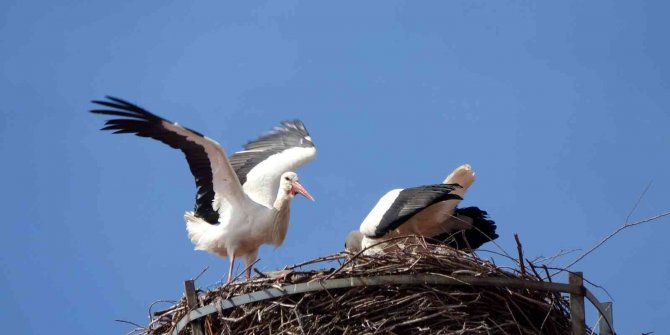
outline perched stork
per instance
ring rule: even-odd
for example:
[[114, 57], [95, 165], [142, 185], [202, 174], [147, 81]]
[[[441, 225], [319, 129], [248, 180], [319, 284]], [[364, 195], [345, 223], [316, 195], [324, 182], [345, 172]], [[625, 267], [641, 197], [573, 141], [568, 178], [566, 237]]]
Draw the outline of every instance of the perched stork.
[[[476, 207], [457, 208], [465, 193], [475, 180], [475, 175], [470, 165], [465, 164], [454, 170], [441, 184], [402, 189], [396, 189], [388, 192], [382, 197], [361, 224], [359, 231], [350, 232], [345, 242], [345, 248], [353, 253], [390, 238], [406, 235], [418, 235], [426, 237], [437, 243], [445, 243], [457, 249], [476, 249], [484, 243], [497, 238], [495, 222], [488, 219], [486, 212]], [[388, 247], [382, 244], [381, 249]]]
[[246, 276], [250, 277], [250, 265], [256, 260], [259, 248], [263, 244], [281, 245], [286, 235], [289, 223], [290, 203], [297, 192], [313, 201], [314, 199], [300, 183], [294, 170], [315, 158], [316, 150], [307, 130], [302, 122], [298, 120], [283, 122], [268, 133], [246, 144], [243, 151], [235, 153], [229, 160], [221, 146], [216, 142], [195, 131], [166, 120], [124, 100], [108, 96], [106, 100], [92, 102], [106, 108], [90, 110], [92, 113], [118, 117], [107, 121], [102, 129], [120, 133], [132, 133], [138, 136], [153, 138], [183, 152], [195, 181], [197, 189], [194, 212], [185, 212], [184, 216], [189, 237], [197, 250], [205, 250], [230, 260], [227, 282], [231, 281], [235, 258], [241, 257], [247, 267]]

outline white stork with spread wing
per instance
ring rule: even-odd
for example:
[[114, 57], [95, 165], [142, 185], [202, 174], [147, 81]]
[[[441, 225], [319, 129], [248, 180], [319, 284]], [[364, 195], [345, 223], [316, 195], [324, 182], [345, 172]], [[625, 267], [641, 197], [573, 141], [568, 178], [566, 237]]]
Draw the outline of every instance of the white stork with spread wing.
[[299, 182], [295, 170], [315, 158], [316, 150], [307, 130], [302, 122], [298, 120], [283, 122], [268, 133], [246, 144], [243, 151], [235, 153], [229, 160], [221, 146], [216, 142], [195, 131], [166, 120], [124, 100], [108, 96], [106, 100], [92, 102], [106, 108], [90, 110], [92, 113], [118, 117], [107, 121], [103, 130], [109, 130], [115, 133], [132, 133], [138, 136], [153, 138], [183, 152], [195, 181], [197, 189], [194, 211], [184, 214], [189, 238], [195, 245], [195, 250], [204, 250], [230, 259], [228, 282], [231, 281], [235, 258], [241, 257], [247, 267], [246, 276], [250, 277], [250, 265], [256, 260], [259, 248], [263, 244], [281, 245], [286, 235], [289, 223], [290, 203], [296, 193], [300, 193], [309, 199], [315, 200]]

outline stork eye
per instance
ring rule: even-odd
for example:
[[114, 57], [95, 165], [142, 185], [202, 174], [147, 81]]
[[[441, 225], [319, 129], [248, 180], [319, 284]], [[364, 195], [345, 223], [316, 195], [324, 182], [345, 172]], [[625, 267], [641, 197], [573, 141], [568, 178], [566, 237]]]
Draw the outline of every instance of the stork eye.
[[284, 179], [288, 181], [290, 180], [290, 177], [286, 176]]

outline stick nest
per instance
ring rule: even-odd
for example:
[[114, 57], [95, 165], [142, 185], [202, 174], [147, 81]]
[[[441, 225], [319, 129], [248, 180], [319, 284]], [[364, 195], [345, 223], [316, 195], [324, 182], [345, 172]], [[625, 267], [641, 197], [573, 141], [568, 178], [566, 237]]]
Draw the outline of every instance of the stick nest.
[[[207, 316], [204, 321], [205, 334], [426, 334], [570, 334], [569, 305], [566, 297], [560, 294], [535, 290], [476, 286], [418, 285], [391, 285], [347, 288], [290, 295], [240, 306]], [[406, 274], [435, 274], [454, 277], [468, 276], [513, 278], [539, 282], [543, 279], [534, 271], [503, 270], [491, 262], [483, 260], [474, 255], [442, 246], [431, 245], [419, 238], [407, 238], [398, 250], [379, 255], [368, 256], [360, 254], [353, 255], [345, 252], [308, 261], [276, 272], [258, 276], [248, 281], [236, 282], [207, 291], [198, 291], [201, 305], [214, 303], [234, 296], [279, 286], [337, 278]], [[157, 313], [147, 328], [138, 329], [137, 333], [152, 335], [170, 333], [177, 323], [188, 311], [186, 299], [182, 298], [177, 304], [166, 310]], [[307, 267], [333, 267], [319, 270], [303, 270]], [[189, 325], [181, 334], [191, 334]]]

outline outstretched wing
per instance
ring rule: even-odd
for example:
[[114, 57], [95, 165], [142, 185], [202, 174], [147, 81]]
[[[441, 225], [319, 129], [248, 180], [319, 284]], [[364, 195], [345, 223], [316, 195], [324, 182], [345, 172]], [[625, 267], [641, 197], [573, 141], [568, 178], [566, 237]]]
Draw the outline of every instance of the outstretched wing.
[[397, 189], [389, 192], [383, 196], [361, 224], [360, 231], [369, 238], [380, 238], [401, 225], [422, 210], [438, 202], [453, 199], [461, 199], [461, 197], [452, 192], [456, 189], [461, 187], [456, 184], [437, 184], [404, 189]]
[[271, 208], [277, 195], [280, 177], [284, 172], [293, 171], [314, 159], [316, 155], [316, 149], [308, 132], [302, 121], [298, 120], [285, 121], [271, 131], [247, 143], [242, 151], [237, 152], [230, 157], [230, 162], [236, 173], [246, 193], [252, 200]]
[[125, 133], [132, 133], [138, 136], [153, 138], [183, 152], [186, 157], [190, 170], [195, 179], [197, 190], [195, 207], [194, 211], [197, 216], [213, 224], [218, 223], [220, 209], [224, 202], [234, 206], [240, 202], [245, 196], [242, 190], [241, 185], [221, 146], [216, 142], [195, 131], [171, 122], [149, 112], [133, 104], [118, 98], [107, 96], [107, 100], [94, 100], [93, 103], [108, 108], [91, 110], [92, 113], [118, 117], [107, 121], [102, 129], [112, 131], [116, 134]]

